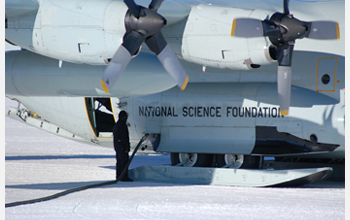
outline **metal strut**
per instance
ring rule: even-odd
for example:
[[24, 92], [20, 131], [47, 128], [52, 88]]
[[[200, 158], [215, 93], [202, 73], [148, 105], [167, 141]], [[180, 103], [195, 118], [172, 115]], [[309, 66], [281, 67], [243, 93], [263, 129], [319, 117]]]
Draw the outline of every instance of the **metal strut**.
[[52, 195], [40, 198], [29, 200], [14, 202], [5, 204], [5, 207], [12, 207], [22, 205], [30, 204], [51, 200], [72, 193], [88, 189], [117, 183], [119, 180], [123, 178], [134, 156], [143, 142], [146, 140], [149, 134], [145, 134], [141, 139], [135, 148], [131, 156], [127, 165], [122, 172], [120, 176], [117, 180], [102, 182], [94, 184], [87, 185], [71, 189], [66, 190]]

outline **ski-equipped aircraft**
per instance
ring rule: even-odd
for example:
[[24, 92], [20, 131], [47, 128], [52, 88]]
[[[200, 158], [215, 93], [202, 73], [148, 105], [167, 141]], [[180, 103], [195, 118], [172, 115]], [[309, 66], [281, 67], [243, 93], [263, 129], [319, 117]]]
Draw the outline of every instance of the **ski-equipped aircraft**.
[[345, 1], [298, 1], [259, 1], [253, 0], [239, 1], [153, 0], [125, 1], [101, 0], [5, 0], [5, 36], [7, 42], [19, 46], [23, 50], [6, 52], [5, 58], [6, 70], [5, 92], [7, 97], [17, 100], [24, 105], [25, 109], [11, 109], [8, 115], [37, 127], [67, 138], [112, 148], [113, 140], [112, 129], [120, 110], [127, 110], [130, 136], [135, 145], [144, 134], [153, 134], [147, 145], [151, 151], [171, 153], [172, 164], [181, 164], [187, 166], [230, 166], [236, 168], [257, 168], [260, 156], [272, 156], [279, 158], [288, 156], [336, 159], [344, 160], [345, 144], [345, 37]]

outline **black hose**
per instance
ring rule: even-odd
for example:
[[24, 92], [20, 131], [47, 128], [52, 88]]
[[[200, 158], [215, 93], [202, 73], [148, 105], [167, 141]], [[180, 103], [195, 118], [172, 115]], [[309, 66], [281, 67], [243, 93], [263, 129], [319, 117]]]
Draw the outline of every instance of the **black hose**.
[[10, 207], [29, 204], [51, 200], [68, 194], [84, 190], [91, 188], [99, 187], [116, 183], [122, 179], [126, 173], [127, 170], [134, 156], [138, 150], [143, 141], [146, 140], [147, 135], [149, 134], [144, 135], [134, 150], [131, 156], [127, 165], [124, 169], [121, 174], [118, 178], [117, 180], [103, 182], [87, 185], [66, 190], [52, 195], [40, 198], [29, 200], [14, 202], [5, 204], [5, 208]]

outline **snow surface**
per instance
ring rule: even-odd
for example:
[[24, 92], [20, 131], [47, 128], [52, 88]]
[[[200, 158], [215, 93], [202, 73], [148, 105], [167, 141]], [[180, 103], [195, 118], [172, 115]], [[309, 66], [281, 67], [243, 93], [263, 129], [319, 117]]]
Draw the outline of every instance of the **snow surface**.
[[[345, 182], [336, 182], [324, 181], [300, 187], [286, 188], [268, 187], [270, 188], [174, 184], [143, 182], [124, 182], [74, 193], [50, 201], [7, 208], [5, 210], [6, 219], [91, 219], [222, 219], [327, 219], [345, 219]], [[83, 144], [61, 138], [6, 117], [5, 122], [5, 203], [33, 199], [54, 194], [60, 191], [102, 181], [114, 180], [115, 175], [115, 154], [113, 149], [105, 148]], [[158, 164], [169, 164], [171, 158], [167, 155], [152, 155], [148, 156], [135, 156], [130, 168], [143, 165]], [[18, 105], [7, 99], [5, 99], [5, 109]]]

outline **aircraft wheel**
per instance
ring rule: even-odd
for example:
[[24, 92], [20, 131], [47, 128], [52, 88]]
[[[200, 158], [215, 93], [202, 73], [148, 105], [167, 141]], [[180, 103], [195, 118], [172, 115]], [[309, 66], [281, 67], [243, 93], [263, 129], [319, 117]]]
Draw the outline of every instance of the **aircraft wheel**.
[[244, 155], [242, 154], [218, 154], [216, 158], [217, 166], [220, 167], [221, 167], [225, 166], [230, 165], [227, 167], [237, 169], [241, 167], [243, 165], [244, 159]]
[[240, 154], [217, 154], [216, 157], [216, 162], [218, 167], [222, 167], [231, 164], [229, 167], [230, 168], [238, 169], [239, 168], [258, 168], [259, 166], [259, 162], [260, 158], [255, 156], [246, 155]]
[[212, 165], [213, 161], [213, 155], [208, 154], [188, 153], [171, 153], [171, 161], [172, 165], [176, 165], [182, 163], [183, 163], [183, 166], [190, 167], [207, 167]]

